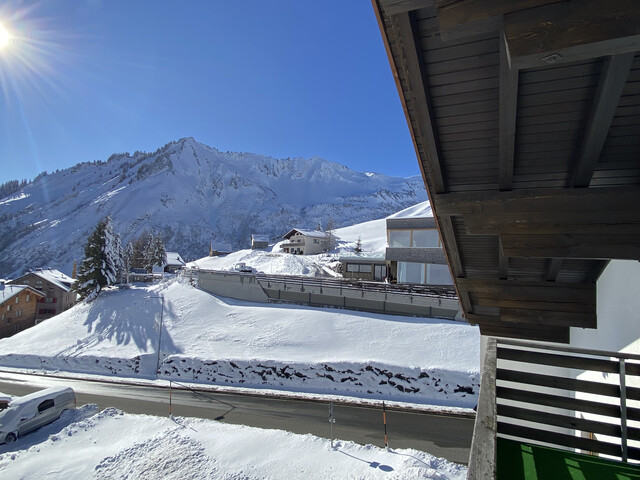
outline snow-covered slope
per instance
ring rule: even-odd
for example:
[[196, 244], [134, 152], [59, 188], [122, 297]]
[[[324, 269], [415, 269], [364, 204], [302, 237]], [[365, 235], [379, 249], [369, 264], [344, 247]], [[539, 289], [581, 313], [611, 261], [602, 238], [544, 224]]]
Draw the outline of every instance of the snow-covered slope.
[[126, 414], [110, 407], [98, 413], [95, 405], [86, 405], [76, 410], [64, 412], [59, 420], [10, 444], [0, 446], [0, 477], [7, 479], [61, 479], [69, 480], [106, 479], [199, 480], [204, 479], [250, 480], [265, 479], [379, 479], [396, 480], [403, 479], [464, 480], [467, 468], [413, 449], [396, 449], [389, 451], [369, 445], [363, 446], [351, 442], [335, 441], [333, 450], [328, 439], [276, 430], [261, 429], [203, 419], [158, 417]]
[[275, 241], [293, 227], [314, 228], [332, 218], [338, 227], [362, 222], [385, 216], [427, 199], [423, 184], [419, 176], [406, 179], [353, 171], [344, 166], [317, 158], [276, 159], [255, 154], [222, 152], [187, 138], [166, 145], [153, 153], [114, 154], [105, 162], [91, 162], [39, 177], [11, 196], [0, 199], [0, 277], [16, 276], [29, 268], [49, 266], [70, 274], [73, 260], [81, 260], [84, 243], [100, 218], [111, 213], [116, 228], [125, 242], [147, 229], [155, 228], [162, 231], [168, 250], [180, 252], [184, 259], [200, 258], [207, 254], [212, 241], [230, 243], [235, 249], [249, 247], [251, 233], [266, 234]]
[[[359, 239], [364, 254], [373, 253], [384, 254], [387, 244], [386, 217], [336, 229], [334, 232], [337, 238], [337, 253], [299, 256], [283, 253], [278, 242], [263, 250], [252, 250], [248, 249], [240, 250], [228, 255], [215, 257], [204, 257], [189, 263], [189, 267], [193, 268], [217, 270], [232, 270], [236, 264], [242, 262], [261, 273], [290, 275], [319, 276], [341, 276], [335, 271], [340, 254], [353, 252]], [[409, 207], [388, 217], [393, 218], [424, 216], [432, 216], [430, 205], [427, 201]]]
[[[278, 389], [297, 392], [333, 394], [470, 408], [477, 402], [479, 367], [479, 330], [465, 323], [431, 319], [360, 313], [345, 310], [249, 303], [215, 297], [190, 286], [185, 279], [178, 278], [162, 284], [121, 290], [104, 290], [94, 302], [80, 304], [36, 326], [0, 341], [0, 365], [20, 368], [51, 369], [108, 375], [155, 378], [157, 359], [161, 378], [245, 387]], [[162, 346], [158, 357], [158, 328], [162, 314]]]

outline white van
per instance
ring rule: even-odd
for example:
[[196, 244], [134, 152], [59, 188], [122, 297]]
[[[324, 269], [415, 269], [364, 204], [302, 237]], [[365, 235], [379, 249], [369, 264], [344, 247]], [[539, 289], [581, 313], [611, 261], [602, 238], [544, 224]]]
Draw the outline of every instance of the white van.
[[70, 387], [52, 387], [12, 400], [9, 404], [8, 408], [0, 412], [0, 443], [9, 443], [14, 441], [20, 436], [24, 435], [58, 419], [64, 410], [76, 408], [76, 401], [75, 392]]

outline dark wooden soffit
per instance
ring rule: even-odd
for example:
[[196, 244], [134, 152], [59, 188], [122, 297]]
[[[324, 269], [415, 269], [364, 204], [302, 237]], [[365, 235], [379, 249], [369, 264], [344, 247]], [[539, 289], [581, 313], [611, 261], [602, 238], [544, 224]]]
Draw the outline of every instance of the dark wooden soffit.
[[[597, 0], [371, 0], [378, 19], [445, 250], [467, 320], [480, 326], [483, 334], [569, 342], [569, 327], [596, 328], [595, 281], [609, 259], [640, 259], [640, 211], [640, 175], [634, 181], [631, 156], [625, 159], [617, 181], [603, 184], [601, 157], [608, 144], [610, 127], [615, 126], [619, 104], [625, 107], [624, 115], [640, 115], [633, 101], [637, 88], [626, 83], [634, 67], [637, 82], [638, 59], [633, 57], [640, 49], [640, 1], [622, 0], [607, 3]], [[559, 161], [562, 167], [544, 173], [544, 179], [522, 181], [522, 169], [542, 164], [525, 165], [518, 155], [520, 106], [531, 113], [532, 98], [531, 71], [578, 61], [597, 66], [597, 88], [585, 98], [593, 99], [588, 114], [567, 116], [576, 123], [565, 129], [575, 136], [575, 149]], [[497, 154], [481, 153], [487, 162], [477, 162], [473, 149], [456, 144], [450, 133], [441, 131], [437, 100], [442, 105], [442, 92], [431, 98], [430, 81], [443, 82], [436, 71], [431, 74], [429, 61], [471, 68], [488, 65], [472, 54], [466, 67], [459, 55], [461, 45], [486, 45], [490, 38], [499, 39], [492, 52], [499, 52], [499, 76], [482, 78], [476, 92], [499, 92], [498, 127], [483, 127], [488, 133], [482, 138], [482, 130], [470, 124], [468, 132], [457, 127], [455, 136], [486, 149], [490, 145]], [[498, 178], [493, 184], [472, 180], [469, 188], [453, 179], [456, 170], [468, 170], [467, 163], [478, 167], [473, 173], [480, 178]], [[470, 89], [466, 99], [450, 97], [459, 102], [474, 102], [477, 98]], [[559, 90], [556, 102], [574, 101]], [[457, 85], [468, 80], [459, 76], [449, 80]], [[539, 135], [538, 146], [545, 147], [544, 135]], [[599, 188], [590, 187], [595, 175]], [[469, 156], [459, 153], [463, 148], [469, 148]], [[543, 188], [551, 181], [555, 188]], [[447, 57], [449, 50], [459, 56]]]

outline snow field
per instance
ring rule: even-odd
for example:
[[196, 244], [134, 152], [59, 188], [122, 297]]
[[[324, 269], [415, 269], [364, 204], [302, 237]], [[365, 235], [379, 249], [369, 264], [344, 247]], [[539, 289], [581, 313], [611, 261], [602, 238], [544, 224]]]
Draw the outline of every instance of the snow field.
[[352, 442], [334, 441], [334, 450], [330, 446], [330, 441], [309, 434], [300, 435], [282, 431], [224, 424], [209, 420], [186, 418], [169, 418], [126, 414], [111, 407], [98, 413], [95, 405], [86, 405], [72, 412], [65, 412], [59, 420], [9, 445], [0, 445], [0, 477], [11, 478], [83, 480], [90, 479], [132, 479], [148, 478], [158, 480], [179, 478], [183, 480], [214, 478], [233, 480], [270, 479], [316, 479], [339, 478], [368, 479], [384, 478], [389, 480], [406, 479], [463, 480], [466, 476], [466, 468], [417, 450], [405, 449], [387, 451], [371, 445], [362, 446]]
[[105, 290], [94, 302], [81, 304], [39, 325], [0, 342], [0, 366], [130, 377], [156, 378], [160, 320], [162, 324], [159, 378], [229, 386], [286, 390], [318, 394], [322, 393], [470, 408], [476, 405], [479, 374], [479, 334], [477, 328], [458, 322], [286, 305], [256, 304], [219, 298], [190, 286], [186, 280], [178, 278], [158, 285], [136, 286], [127, 290]]

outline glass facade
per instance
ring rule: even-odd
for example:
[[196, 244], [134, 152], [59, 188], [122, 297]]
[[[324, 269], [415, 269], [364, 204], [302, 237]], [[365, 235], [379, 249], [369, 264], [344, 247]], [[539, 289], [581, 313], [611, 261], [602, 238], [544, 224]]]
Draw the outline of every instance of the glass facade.
[[427, 264], [423, 263], [405, 262], [399, 261], [397, 264], [397, 279], [398, 283], [417, 284], [444, 285], [452, 285], [453, 282], [447, 265]]
[[405, 230], [389, 230], [389, 247], [402, 248], [419, 247], [423, 248], [436, 247], [440, 247], [439, 235], [436, 229], [418, 229], [412, 230], [409, 229]]

